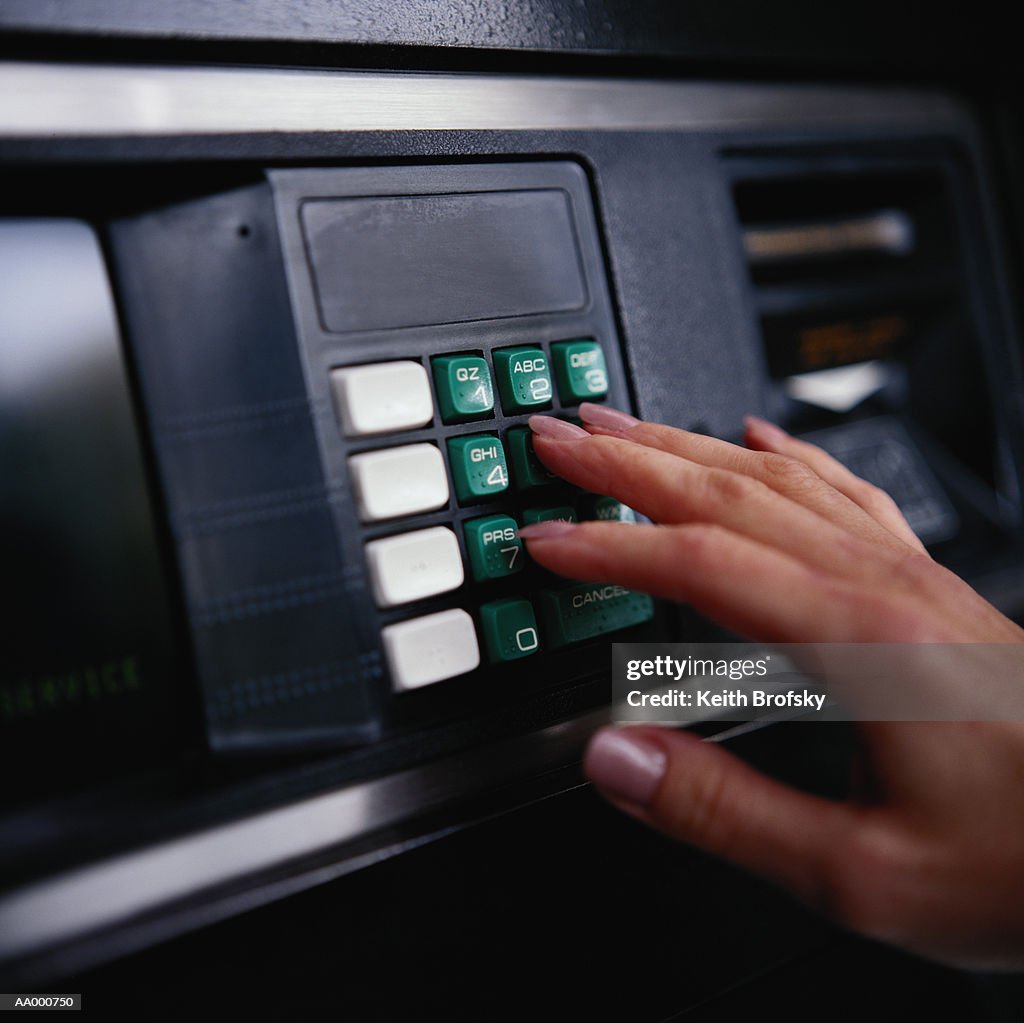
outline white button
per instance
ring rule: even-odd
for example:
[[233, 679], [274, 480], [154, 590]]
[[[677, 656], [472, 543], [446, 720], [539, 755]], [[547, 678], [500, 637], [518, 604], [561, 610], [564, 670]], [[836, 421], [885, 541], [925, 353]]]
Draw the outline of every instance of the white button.
[[432, 444], [422, 443], [375, 451], [352, 456], [348, 462], [360, 515], [363, 522], [371, 522], [438, 509], [447, 503], [450, 494], [441, 451]]
[[444, 527], [434, 527], [368, 542], [365, 548], [375, 600], [379, 607], [386, 608], [450, 591], [462, 585], [464, 578], [463, 564], [456, 537], [451, 529]]
[[479, 648], [472, 620], [468, 613], [460, 609], [452, 609], [388, 626], [382, 630], [382, 638], [394, 688], [400, 690], [410, 690], [472, 671], [480, 664]]
[[420, 363], [408, 360], [336, 369], [331, 372], [330, 379], [344, 431], [349, 436], [362, 436], [416, 428], [431, 422], [434, 409], [432, 395], [426, 370]]

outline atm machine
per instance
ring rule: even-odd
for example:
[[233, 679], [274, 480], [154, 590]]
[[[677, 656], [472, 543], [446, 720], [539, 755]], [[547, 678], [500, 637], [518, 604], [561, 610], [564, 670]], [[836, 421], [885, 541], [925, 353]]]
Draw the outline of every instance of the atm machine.
[[[1016, 320], [1019, 112], [965, 52], [957, 77], [937, 75], [939, 41], [895, 75], [897, 45], [913, 28], [898, 16], [884, 40], [865, 11], [851, 17], [857, 55], [836, 27], [817, 25], [815, 60], [837, 60], [826, 76], [785, 17], [755, 46], [720, 13], [702, 37], [696, 14], [541, 5], [549, 19], [445, 4], [423, 22], [411, 8], [368, 22], [352, 8], [258, 2], [237, 18], [222, 5], [148, 12], [98, 0], [60, 14], [15, 0], [0, 10], [6, 53], [0, 75], [0, 431], [6, 655], [0, 668], [0, 989], [82, 991], [86, 1007], [328, 1009], [357, 1018], [728, 1018], [772, 1003], [801, 1016], [957, 1010], [959, 1018], [1001, 1018], [1016, 1005], [1015, 981], [958, 973], [848, 936], [758, 881], [621, 819], [583, 784], [578, 761], [588, 735], [609, 717], [611, 642], [718, 639], [720, 630], [691, 611], [624, 589], [557, 579], [530, 562], [516, 528], [550, 518], [631, 519], [632, 510], [554, 479], [533, 454], [526, 419], [538, 411], [572, 420], [581, 401], [602, 401], [649, 419], [735, 440], [745, 412], [771, 417], [890, 491], [929, 550], [1013, 616], [1024, 612], [1020, 341]], [[844, 794], [852, 740], [846, 728], [781, 719], [754, 727], [708, 722], [701, 730], [769, 772], [815, 791]]]

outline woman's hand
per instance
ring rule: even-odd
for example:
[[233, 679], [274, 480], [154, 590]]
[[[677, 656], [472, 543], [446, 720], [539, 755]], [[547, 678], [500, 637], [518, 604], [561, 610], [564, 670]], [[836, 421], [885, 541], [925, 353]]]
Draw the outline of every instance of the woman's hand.
[[[521, 531], [536, 562], [572, 578], [612, 582], [683, 602], [752, 640], [789, 643], [902, 642], [961, 644], [1019, 644], [1024, 632], [927, 555], [889, 496], [854, 476], [826, 453], [757, 418], [747, 420], [746, 448], [636, 419], [603, 406], [583, 405], [580, 412], [587, 430], [547, 417], [532, 418], [535, 450], [550, 470], [587, 490], [616, 497], [657, 524], [541, 523]], [[1024, 966], [1024, 722], [962, 722], [865, 723], [860, 726], [865, 769], [872, 782], [872, 801], [837, 803], [806, 795], [765, 777], [724, 750], [684, 732], [644, 727], [602, 730], [588, 748], [584, 767], [599, 790], [627, 813], [772, 879], [854, 929], [947, 961], [978, 966]], [[964, 685], [964, 663], [961, 658], [944, 683]]]

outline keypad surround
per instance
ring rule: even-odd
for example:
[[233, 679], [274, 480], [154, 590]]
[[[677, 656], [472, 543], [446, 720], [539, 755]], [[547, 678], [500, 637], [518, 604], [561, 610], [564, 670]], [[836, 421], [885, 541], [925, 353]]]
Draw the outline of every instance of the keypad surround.
[[[438, 193], [485, 195], [490, 191], [556, 189], [563, 195], [572, 223], [572, 241], [584, 287], [578, 299], [562, 307], [471, 322], [442, 322], [440, 317], [417, 326], [341, 331], [318, 315], [313, 277], [301, 259], [289, 264], [300, 339], [331, 510], [345, 562], [353, 616], [364, 633], [368, 657], [376, 651], [385, 673], [379, 692], [384, 718], [400, 729], [467, 713], [471, 704], [492, 709], [581, 684], [591, 693], [598, 675], [606, 672], [610, 639], [663, 638], [663, 626], [657, 618], [654, 624], [558, 650], [545, 643], [544, 627], [538, 618], [539, 647], [522, 662], [492, 662], [485, 643], [480, 608], [505, 599], [527, 599], [535, 605], [541, 589], [567, 584], [527, 560], [523, 572], [479, 582], [472, 577], [464, 528], [467, 520], [506, 513], [522, 526], [526, 509], [569, 508], [579, 515], [582, 496], [551, 476], [532, 452], [527, 419], [535, 411], [571, 420], [578, 419], [578, 401], [560, 395], [553, 356], [556, 344], [591, 340], [600, 345], [605, 357], [609, 389], [603, 400], [619, 408], [634, 411], [605, 273], [586, 173], [570, 162], [546, 161], [536, 163], [436, 168], [378, 168], [326, 173], [277, 175], [283, 203], [298, 195], [302, 202], [325, 198]], [[419, 361], [430, 379], [435, 408], [430, 423], [395, 433], [352, 437], [339, 427], [338, 410], [328, 384], [333, 370], [393, 361]], [[458, 589], [419, 601], [386, 608], [377, 607], [371, 592], [364, 545], [374, 540], [433, 526], [451, 527], [459, 542], [466, 578]], [[417, 443], [433, 444], [445, 464], [450, 494], [442, 507], [401, 518], [364, 522], [359, 519], [349, 466], [350, 459], [367, 452]], [[454, 608], [465, 609], [475, 622], [482, 666], [438, 685], [399, 691], [390, 676], [381, 632], [388, 626]], [[504, 447], [509, 486], [500, 493], [468, 504], [458, 501], [448, 450], [448, 440], [482, 434], [495, 435]], [[446, 410], [435, 376], [441, 359], [482, 359], [489, 371], [494, 408], [471, 419]], [[548, 407], [513, 408], [502, 401], [496, 353], [519, 348], [541, 353], [550, 385]], [[287, 250], [304, 258], [308, 241], [286, 221]], [[501, 245], [497, 236], [481, 236], [480, 245]], [[364, 594], [356, 592], [362, 573]]]

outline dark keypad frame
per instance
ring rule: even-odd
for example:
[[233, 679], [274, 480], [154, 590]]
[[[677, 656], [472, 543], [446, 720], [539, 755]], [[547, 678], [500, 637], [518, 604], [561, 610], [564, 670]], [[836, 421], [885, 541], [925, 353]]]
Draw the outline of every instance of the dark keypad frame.
[[[631, 411], [633, 406], [586, 177], [581, 166], [568, 162], [272, 172], [279, 226], [286, 253], [294, 310], [330, 498], [346, 565], [362, 570], [364, 599], [354, 612], [360, 619], [368, 643], [380, 648], [380, 631], [387, 625], [457, 607], [468, 611], [474, 622], [482, 662], [474, 671], [406, 692], [393, 692], [388, 677], [383, 702], [390, 726], [404, 728], [499, 708], [517, 697], [608, 675], [611, 641], [665, 640], [665, 615], [656, 603], [653, 621], [560, 649], [548, 649], [535, 595], [542, 589], [569, 584], [528, 561], [524, 571], [499, 580], [477, 582], [472, 579], [463, 526], [469, 519], [508, 513], [522, 526], [524, 509], [569, 504], [578, 509], [584, 492], [561, 481], [520, 491], [507, 440], [509, 428], [526, 426], [532, 412], [505, 414], [492, 354], [502, 348], [535, 347], [545, 352], [552, 378], [552, 403], [536, 413], [571, 419], [578, 415], [578, 403], [563, 404], [551, 361], [552, 343], [593, 338], [604, 350], [608, 377], [606, 404]], [[562, 188], [571, 203], [578, 256], [589, 297], [581, 310], [446, 324], [333, 334], [325, 330], [317, 314], [315, 288], [299, 223], [302, 202], [324, 198], [453, 193]], [[426, 371], [434, 401], [434, 417], [424, 427], [364, 437], [345, 437], [328, 380], [333, 369], [402, 360], [420, 362]], [[438, 510], [372, 523], [359, 521], [346, 460], [356, 454], [425, 442], [434, 443], [442, 452], [450, 490], [448, 503]], [[389, 609], [377, 609], [371, 593], [363, 548], [368, 541], [441, 525], [454, 529], [466, 574], [461, 588]], [[492, 416], [449, 425], [443, 424], [430, 359], [454, 353], [483, 356], [493, 379], [495, 407]], [[505, 448], [511, 486], [501, 495], [472, 504], [458, 504], [446, 440], [479, 434], [497, 434]], [[509, 597], [527, 597], [537, 610], [541, 649], [535, 654], [509, 663], [490, 663], [478, 612], [481, 605]]]

